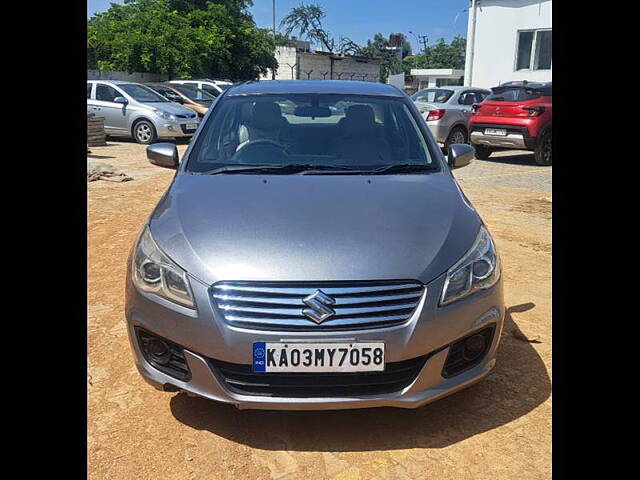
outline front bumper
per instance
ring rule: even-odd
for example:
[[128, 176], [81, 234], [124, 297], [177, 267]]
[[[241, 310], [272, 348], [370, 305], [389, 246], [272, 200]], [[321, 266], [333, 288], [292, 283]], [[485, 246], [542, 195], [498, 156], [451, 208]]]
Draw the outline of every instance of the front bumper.
[[158, 136], [160, 138], [189, 137], [194, 135], [198, 128], [189, 130], [185, 127], [189, 124], [195, 124], [200, 125], [200, 118], [196, 117], [197, 118], [176, 122], [159, 121], [156, 127]]
[[[215, 316], [209, 302], [206, 285], [192, 285], [199, 311], [196, 313], [138, 292], [128, 278], [126, 315], [130, 342], [138, 370], [146, 381], [159, 390], [183, 390], [209, 399], [232, 404], [243, 409], [269, 409], [296, 410], [341, 409], [386, 406], [409, 408], [419, 407], [469, 386], [487, 375], [494, 365], [504, 317], [502, 279], [490, 289], [475, 294], [445, 307], [436, 307], [443, 280], [439, 278], [427, 286], [426, 293], [413, 316], [405, 323], [394, 327], [352, 331], [298, 332], [256, 331], [231, 326]], [[413, 381], [400, 391], [387, 394], [312, 398], [300, 397], [245, 395], [229, 390], [207, 359], [247, 365], [252, 363], [252, 343], [259, 341], [296, 341], [313, 339], [322, 343], [348, 339], [352, 341], [384, 340], [386, 362], [396, 362], [431, 354]], [[135, 331], [137, 326], [184, 347], [184, 355], [190, 371], [190, 378], [184, 382], [155, 368], [144, 358]], [[449, 378], [443, 377], [442, 372], [452, 343], [491, 324], [495, 327], [490, 347], [480, 362], [469, 369]]]

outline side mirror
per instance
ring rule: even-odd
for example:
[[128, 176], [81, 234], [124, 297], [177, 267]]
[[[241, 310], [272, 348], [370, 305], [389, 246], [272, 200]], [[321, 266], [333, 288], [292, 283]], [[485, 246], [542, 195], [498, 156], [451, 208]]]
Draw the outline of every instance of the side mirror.
[[179, 162], [178, 152], [175, 144], [171, 143], [156, 143], [158, 144], [153, 144], [147, 147], [146, 151], [149, 162], [154, 165], [165, 168], [173, 169], [177, 169]]
[[448, 157], [447, 161], [451, 169], [455, 169], [463, 167], [468, 165], [472, 160], [475, 156], [475, 148], [470, 145], [466, 144], [453, 144], [448, 147]]
[[185, 103], [183, 98], [179, 96], [174, 96], [172, 100], [173, 101], [180, 104], [184, 104]]
[[113, 101], [116, 103], [120, 103], [121, 104], [126, 105], [129, 103], [127, 99], [125, 97], [119, 96], [117, 97], [115, 97]]

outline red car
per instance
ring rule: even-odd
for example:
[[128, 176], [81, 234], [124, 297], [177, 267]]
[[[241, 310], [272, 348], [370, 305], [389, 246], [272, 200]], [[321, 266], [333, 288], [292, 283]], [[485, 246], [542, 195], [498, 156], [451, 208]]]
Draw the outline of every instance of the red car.
[[536, 163], [543, 165], [552, 165], [552, 83], [521, 82], [508, 82], [491, 89], [492, 93], [482, 103], [473, 105], [469, 123], [470, 141], [476, 149], [476, 158], [487, 159], [494, 150], [506, 149], [533, 150]]

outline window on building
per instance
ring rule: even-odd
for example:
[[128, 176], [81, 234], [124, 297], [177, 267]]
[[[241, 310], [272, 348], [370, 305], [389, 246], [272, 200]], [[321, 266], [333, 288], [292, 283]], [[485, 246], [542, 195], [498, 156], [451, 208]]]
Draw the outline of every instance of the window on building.
[[518, 32], [517, 50], [516, 59], [516, 70], [547, 70], [551, 68], [552, 50], [552, 30], [530, 30], [528, 31], [522, 31]]

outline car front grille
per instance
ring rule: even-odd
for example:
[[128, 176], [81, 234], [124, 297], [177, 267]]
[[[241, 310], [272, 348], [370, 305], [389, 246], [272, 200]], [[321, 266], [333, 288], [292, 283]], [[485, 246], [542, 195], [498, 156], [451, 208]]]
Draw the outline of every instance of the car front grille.
[[279, 397], [337, 397], [386, 394], [400, 391], [412, 383], [419, 373], [429, 356], [425, 355], [413, 359], [387, 364], [384, 371], [378, 372], [326, 373], [253, 373], [250, 365], [228, 363], [212, 359], [208, 359], [209, 364], [217, 376], [231, 392], [245, 395]]
[[[421, 283], [413, 281], [381, 282], [330, 282], [306, 283], [274, 282], [218, 282], [210, 289], [212, 300], [229, 324], [242, 327], [263, 330], [284, 330], [307, 331], [361, 329], [387, 327], [405, 322], [412, 316], [426, 289]], [[323, 305], [314, 307], [303, 301], [319, 291], [325, 295], [320, 297]], [[310, 319], [307, 315], [316, 316], [323, 312], [331, 312], [328, 317], [319, 321]]]

